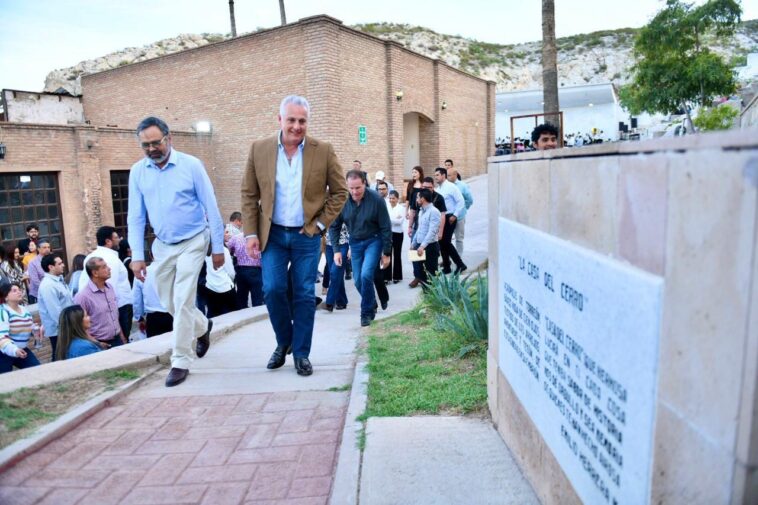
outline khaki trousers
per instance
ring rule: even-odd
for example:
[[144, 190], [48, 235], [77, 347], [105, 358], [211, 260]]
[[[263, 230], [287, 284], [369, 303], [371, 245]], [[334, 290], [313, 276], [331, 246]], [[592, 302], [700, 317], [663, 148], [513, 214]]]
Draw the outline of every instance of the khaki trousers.
[[196, 307], [197, 280], [206, 256], [210, 240], [210, 231], [206, 228], [203, 232], [178, 244], [173, 245], [164, 243], [157, 239], [153, 243], [152, 248], [154, 260], [150, 268], [150, 274], [155, 276], [157, 292], [162, 303], [174, 319], [173, 331], [174, 341], [171, 363], [174, 368], [188, 369], [196, 356], [193, 341], [207, 331], [208, 320]]

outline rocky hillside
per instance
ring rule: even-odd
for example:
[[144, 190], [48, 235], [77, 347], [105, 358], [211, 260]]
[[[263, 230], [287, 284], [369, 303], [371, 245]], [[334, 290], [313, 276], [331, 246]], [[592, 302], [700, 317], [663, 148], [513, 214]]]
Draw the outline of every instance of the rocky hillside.
[[[500, 45], [437, 33], [424, 27], [386, 23], [371, 23], [353, 27], [384, 39], [396, 41], [419, 53], [442, 60], [451, 65], [496, 82], [498, 91], [541, 88], [541, 45], [539, 41], [510, 45]], [[624, 84], [628, 78], [628, 67], [632, 61], [632, 45], [637, 29], [621, 29], [572, 36], [558, 39], [558, 71], [560, 84], [566, 86], [605, 82]], [[55, 91], [61, 88], [75, 95], [81, 94], [80, 75], [105, 70], [222, 40], [229, 35], [207, 34], [182, 35], [139, 48], [129, 48], [93, 60], [83, 61], [73, 67], [52, 71], [46, 78], [45, 91]], [[715, 50], [722, 54], [735, 66], [745, 65], [747, 53], [758, 52], [758, 19], [742, 22], [734, 37], [724, 44], [716, 45]]]

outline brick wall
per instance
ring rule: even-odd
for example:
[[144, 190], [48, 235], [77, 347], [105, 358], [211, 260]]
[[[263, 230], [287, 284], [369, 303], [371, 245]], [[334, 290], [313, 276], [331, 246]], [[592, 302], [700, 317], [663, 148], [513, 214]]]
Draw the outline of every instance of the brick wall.
[[[275, 133], [277, 126], [278, 102], [287, 94], [304, 94], [312, 104], [309, 134], [332, 143], [344, 168], [350, 168], [353, 159], [360, 159], [369, 175], [383, 169], [395, 186], [401, 185], [407, 168], [403, 166], [403, 114], [420, 114], [421, 160], [428, 171], [447, 157], [453, 157], [466, 176], [486, 172], [486, 158], [495, 142], [488, 140], [488, 125], [495, 119], [487, 110], [490, 105], [487, 82], [407, 50], [396, 44], [344, 27], [340, 21], [324, 16], [317, 16], [284, 26], [83, 77], [84, 109], [86, 118], [96, 125], [112, 125], [132, 129], [146, 115], [159, 115], [174, 129], [191, 130], [195, 122], [208, 119], [213, 126], [213, 138], [208, 169], [220, 200], [221, 213], [225, 216], [239, 208], [239, 186], [251, 141]], [[368, 143], [362, 147], [358, 141], [358, 125], [367, 126]], [[440, 111], [441, 98], [451, 104], [446, 111]], [[401, 89], [405, 96], [398, 102], [394, 93]]]

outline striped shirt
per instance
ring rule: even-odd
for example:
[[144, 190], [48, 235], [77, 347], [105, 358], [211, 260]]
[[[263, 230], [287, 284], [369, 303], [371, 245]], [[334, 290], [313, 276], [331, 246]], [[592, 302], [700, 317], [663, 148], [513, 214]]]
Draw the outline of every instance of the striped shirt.
[[0, 327], [0, 333], [7, 328], [6, 333], [0, 335], [0, 337], [4, 336], [8, 336], [18, 348], [26, 348], [28, 343], [32, 336], [33, 319], [31, 313], [24, 307], [19, 307], [20, 311], [16, 312], [6, 304], [0, 305], [1, 318], [7, 323], [7, 327], [3, 323]]

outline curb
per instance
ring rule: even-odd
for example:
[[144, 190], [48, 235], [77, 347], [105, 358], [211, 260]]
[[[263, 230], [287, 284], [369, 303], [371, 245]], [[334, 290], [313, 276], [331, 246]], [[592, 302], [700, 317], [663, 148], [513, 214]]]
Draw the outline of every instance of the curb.
[[[42, 366], [19, 370], [5, 376], [0, 386], [0, 393], [7, 393], [22, 388], [30, 388], [82, 377], [94, 372], [117, 369], [133, 369], [152, 365], [169, 363], [173, 344], [173, 333], [169, 332], [152, 338], [130, 343], [104, 352], [77, 358], [75, 362], [67, 360], [43, 364]], [[212, 344], [243, 326], [269, 318], [264, 306], [234, 312], [213, 318], [214, 328], [210, 336]]]
[[140, 385], [146, 379], [163, 367], [156, 366], [143, 376], [125, 384], [112, 391], [107, 391], [95, 397], [65, 413], [55, 420], [41, 427], [29, 437], [18, 441], [0, 450], [0, 473], [4, 472], [24, 458], [54, 440], [66, 434], [85, 420], [101, 410], [113, 404]]
[[366, 410], [368, 374], [366, 361], [358, 361], [355, 368], [350, 397], [343, 430], [334, 480], [329, 501], [330, 505], [357, 505], [362, 459], [362, 451], [359, 447], [359, 434], [364, 428], [364, 423], [356, 420]]

